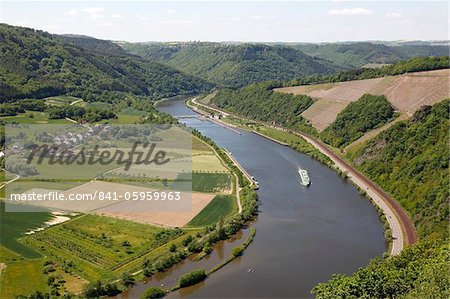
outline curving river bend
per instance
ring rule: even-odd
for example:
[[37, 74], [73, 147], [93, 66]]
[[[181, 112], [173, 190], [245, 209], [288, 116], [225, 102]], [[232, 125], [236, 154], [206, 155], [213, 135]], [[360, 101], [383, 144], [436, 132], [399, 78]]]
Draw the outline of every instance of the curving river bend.
[[[181, 119], [187, 125], [195, 128], [232, 153], [244, 168], [259, 181], [260, 212], [254, 225], [257, 230], [256, 237], [243, 256], [237, 259], [214, 274], [203, 283], [169, 294], [166, 298], [256, 298], [311, 298], [310, 291], [317, 283], [328, 280], [333, 273], [351, 274], [360, 267], [367, 265], [368, 261], [377, 256], [381, 256], [386, 249], [382, 225], [375, 210], [367, 199], [359, 194], [355, 187], [343, 179], [334, 171], [305, 155], [247, 131], [241, 131], [241, 135], [207, 121], [195, 119]], [[116, 298], [137, 298], [149, 286], [174, 285], [179, 277], [193, 269], [202, 268], [209, 269], [230, 255], [232, 248], [243, 242], [248, 234], [248, 230], [244, 230], [234, 242], [228, 241], [216, 245], [214, 251], [209, 257], [198, 262], [187, 260], [164, 273], [159, 273], [147, 282], [139, 284]], [[159, 105], [157, 109], [175, 116], [196, 114], [181, 101], [166, 101]], [[299, 167], [307, 169], [311, 178], [311, 185], [308, 189], [300, 185], [297, 171]]]

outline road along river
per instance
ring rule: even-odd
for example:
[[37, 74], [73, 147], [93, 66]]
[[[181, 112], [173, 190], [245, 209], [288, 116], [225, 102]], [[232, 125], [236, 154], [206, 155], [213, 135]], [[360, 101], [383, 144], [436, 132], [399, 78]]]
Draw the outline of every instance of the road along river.
[[[332, 170], [309, 157], [251, 132], [239, 130], [239, 134], [209, 121], [183, 117], [181, 121], [197, 129], [203, 134], [211, 138], [220, 146], [226, 148], [243, 167], [259, 181], [260, 212], [256, 222], [252, 224], [257, 230], [255, 239], [242, 256], [215, 273], [203, 283], [171, 293], [168, 298], [186, 297], [191, 298], [311, 298], [310, 291], [317, 283], [328, 280], [333, 273], [351, 274], [360, 267], [367, 265], [370, 259], [381, 255], [387, 250], [383, 234], [383, 226], [369, 200], [358, 193], [357, 189]], [[228, 241], [217, 244], [216, 248], [209, 258], [196, 262], [188, 260], [176, 266], [172, 270], [156, 275], [145, 283], [140, 283], [117, 298], [137, 298], [148, 286], [175, 285], [179, 276], [197, 268], [210, 269], [222, 259], [229, 257], [232, 248], [242, 243], [249, 233], [248, 229], [243, 231], [237, 240], [233, 242]], [[175, 116], [196, 114], [180, 101], [164, 101], [157, 109]], [[308, 169], [312, 184], [307, 188], [299, 184], [298, 168]]]

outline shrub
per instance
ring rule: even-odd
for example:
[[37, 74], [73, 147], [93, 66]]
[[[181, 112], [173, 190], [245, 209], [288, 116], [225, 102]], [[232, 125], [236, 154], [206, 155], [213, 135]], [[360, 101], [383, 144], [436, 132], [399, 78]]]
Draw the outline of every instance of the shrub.
[[153, 287], [149, 287], [151, 288], [146, 289], [142, 295], [141, 294], [140, 299], [153, 299], [162, 298], [164, 297], [166, 293], [162, 290], [158, 288]]
[[233, 247], [232, 252], [233, 256], [237, 257], [238, 256], [242, 255], [244, 250], [242, 247], [239, 246], [234, 248]]
[[201, 269], [199, 270], [195, 270], [181, 277], [179, 283], [180, 287], [185, 287], [193, 285], [198, 283], [206, 279], [207, 275], [206, 276], [205, 270]]

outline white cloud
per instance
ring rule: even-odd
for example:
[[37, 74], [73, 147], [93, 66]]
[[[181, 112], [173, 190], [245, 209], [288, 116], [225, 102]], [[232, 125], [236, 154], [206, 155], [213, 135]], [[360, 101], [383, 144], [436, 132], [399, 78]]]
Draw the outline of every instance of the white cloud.
[[146, 21], [150, 20], [150, 17], [145, 16], [137, 14], [136, 13], [136, 17], [140, 20], [142, 21]]
[[99, 13], [104, 11], [104, 8], [100, 7], [88, 7], [90, 8], [86, 8], [82, 10], [88, 14], [99, 14]]
[[175, 10], [171, 9], [164, 11], [168, 14], [174, 14], [177, 12]]
[[124, 18], [124, 16], [119, 14], [112, 14], [111, 17], [115, 19], [119, 19]]
[[399, 13], [392, 12], [390, 13], [385, 14], [386, 19], [387, 18], [394, 19], [398, 19], [403, 17], [403, 15]]
[[88, 15], [90, 19], [95, 20], [103, 19], [104, 17], [105, 16], [100, 13], [104, 11], [104, 8], [100, 7], [91, 7], [83, 9], [83, 12], [87, 14]]
[[72, 9], [70, 10], [65, 14], [67, 15], [74, 16], [78, 14], [80, 12], [76, 9]]
[[103, 27], [108, 27], [116, 25], [112, 22], [106, 21], [104, 22], [100, 22], [99, 25]]
[[371, 15], [373, 12], [370, 10], [363, 8], [347, 8], [345, 9], [333, 9], [328, 12], [329, 15], [335, 15], [333, 16], [342, 15]]
[[160, 22], [160, 23], [166, 25], [183, 25], [194, 24], [197, 22], [193, 20], [165, 20]]

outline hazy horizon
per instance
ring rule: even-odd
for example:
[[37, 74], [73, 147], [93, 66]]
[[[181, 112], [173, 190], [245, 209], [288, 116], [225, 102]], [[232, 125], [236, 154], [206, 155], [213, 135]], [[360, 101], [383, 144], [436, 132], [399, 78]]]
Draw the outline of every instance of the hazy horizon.
[[0, 1], [0, 23], [33, 28], [56, 34], [84, 35], [101, 39], [131, 42], [186, 42], [190, 41], [213, 42], [290, 43], [307, 43], [399, 41], [448, 41], [448, 16], [449, 6], [447, 1], [427, 2], [416, 1], [404, 2], [346, 2], [340, 1], [318, 2], [282, 1], [260, 2], [168, 2], [146, 1], [135, 2], [125, 1], [88, 2], [54, 1]]

